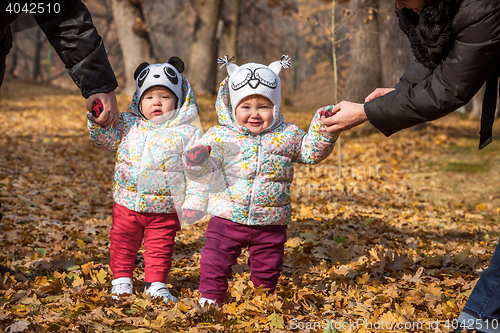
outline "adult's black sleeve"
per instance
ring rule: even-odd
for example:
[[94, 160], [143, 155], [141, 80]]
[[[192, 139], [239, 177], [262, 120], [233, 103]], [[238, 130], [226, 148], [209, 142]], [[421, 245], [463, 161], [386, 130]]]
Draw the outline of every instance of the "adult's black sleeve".
[[114, 91], [118, 85], [113, 71], [108, 59], [102, 39], [98, 33], [93, 23], [90, 13], [84, 4], [78, 0], [62, 0], [58, 2], [61, 7], [60, 13], [48, 12], [33, 15], [43, 31], [65, 65], [70, 76], [81, 91], [83, 97], [87, 98], [91, 95], [97, 93]]
[[402, 129], [416, 125], [423, 122], [435, 120], [454, 111], [468, 102], [500, 65], [500, 2], [493, 0], [484, 0], [470, 1], [464, 0], [461, 8], [455, 16], [453, 27], [456, 37], [454, 45], [447, 58], [431, 73], [426, 71], [421, 64], [413, 63], [396, 86], [396, 90], [363, 104], [369, 121], [384, 134], [388, 136]]

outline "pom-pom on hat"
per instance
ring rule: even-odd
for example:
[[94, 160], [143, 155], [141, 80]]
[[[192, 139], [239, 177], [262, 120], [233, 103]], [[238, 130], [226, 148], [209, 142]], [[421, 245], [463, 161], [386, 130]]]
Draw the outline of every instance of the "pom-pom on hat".
[[184, 72], [184, 62], [179, 58], [175, 56], [169, 59], [167, 63], [155, 64], [151, 64], [144, 62], [138, 66], [134, 73], [134, 78], [136, 81], [136, 92], [139, 104], [138, 108], [142, 116], [142, 111], [140, 106], [143, 95], [147, 90], [153, 87], [164, 87], [172, 91], [177, 98], [177, 110], [181, 107], [183, 103], [182, 77], [180, 73]]
[[234, 58], [228, 59], [227, 55], [218, 59], [218, 63], [223, 65], [221, 67], [226, 66], [229, 77], [229, 90], [230, 100], [233, 112], [233, 119], [235, 119], [235, 109], [243, 98], [252, 95], [260, 95], [266, 97], [274, 104], [273, 117], [273, 125], [276, 120], [279, 113], [281, 102], [281, 84], [279, 74], [282, 68], [287, 68], [291, 67], [290, 59], [287, 55], [283, 55], [280, 60], [272, 63], [268, 66], [256, 63], [249, 63], [239, 66], [230, 62]]

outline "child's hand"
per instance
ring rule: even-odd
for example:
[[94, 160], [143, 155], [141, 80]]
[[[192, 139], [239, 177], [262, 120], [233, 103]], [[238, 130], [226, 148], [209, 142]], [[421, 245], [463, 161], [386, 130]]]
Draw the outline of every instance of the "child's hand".
[[182, 215], [182, 221], [186, 223], [184, 224], [192, 224], [198, 221], [205, 215], [204, 212], [193, 210], [192, 210], [186, 209], [188, 210], [183, 210]]
[[198, 145], [193, 148], [187, 152], [186, 157], [186, 163], [191, 166], [195, 166], [200, 165], [210, 156], [211, 148], [212, 147], [208, 146]]

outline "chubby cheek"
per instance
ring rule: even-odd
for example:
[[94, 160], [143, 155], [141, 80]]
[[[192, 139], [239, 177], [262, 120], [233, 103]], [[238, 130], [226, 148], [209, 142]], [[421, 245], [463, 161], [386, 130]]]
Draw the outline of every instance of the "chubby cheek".
[[244, 126], [246, 124], [248, 117], [246, 117], [243, 115], [237, 112], [235, 116], [236, 123], [240, 126]]
[[273, 117], [271, 113], [270, 115], [266, 115], [263, 117], [264, 125], [266, 128], [267, 129], [271, 124], [273, 120]]

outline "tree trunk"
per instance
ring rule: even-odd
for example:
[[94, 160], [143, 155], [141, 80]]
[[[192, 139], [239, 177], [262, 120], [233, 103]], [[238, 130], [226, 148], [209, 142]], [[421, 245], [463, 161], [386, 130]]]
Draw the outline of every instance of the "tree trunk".
[[35, 48], [33, 75], [33, 79], [36, 81], [41, 75], [41, 56], [44, 42], [45, 38], [42, 38], [42, 30], [38, 28], [35, 34]]
[[376, 13], [377, 9], [377, 0], [358, 0], [353, 2], [351, 11], [355, 17], [353, 18], [355, 23], [353, 26], [350, 63], [345, 85], [342, 94], [342, 99], [363, 104], [365, 97], [381, 84], [381, 75], [380, 54], [378, 36], [378, 26]]
[[141, 5], [141, 1], [123, 0], [113, 0], [112, 3], [113, 14], [116, 25], [116, 29], [121, 48], [125, 72], [125, 87], [122, 92], [132, 95], [135, 90], [135, 81], [133, 76], [134, 72], [138, 65], [145, 61], [151, 63], [155, 62], [146, 24], [144, 18]]
[[409, 66], [413, 58], [409, 41], [407, 37], [401, 30], [398, 25], [398, 21], [395, 12], [394, 0], [379, 0], [378, 5], [378, 16], [379, 38], [381, 69], [381, 87], [393, 87], [398, 83], [401, 76]]
[[241, 64], [241, 60], [240, 55], [238, 48], [238, 35], [240, 24], [240, 0], [236, 0], [232, 2], [233, 9], [232, 7], [230, 20], [227, 24], [227, 28], [226, 43], [229, 57], [234, 57], [234, 63]]
[[190, 57], [188, 73], [193, 88], [197, 93], [206, 94], [216, 94], [216, 78], [218, 51], [220, 32], [218, 33], [219, 20], [221, 20], [223, 4], [223, 0], [200, 0], [196, 19]]

